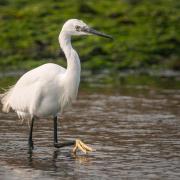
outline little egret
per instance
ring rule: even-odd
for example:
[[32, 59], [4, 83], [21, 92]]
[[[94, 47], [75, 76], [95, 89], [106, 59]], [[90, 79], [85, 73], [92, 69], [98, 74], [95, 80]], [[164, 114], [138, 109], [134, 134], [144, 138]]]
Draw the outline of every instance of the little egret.
[[3, 106], [3, 111], [8, 112], [12, 108], [17, 114], [20, 119], [24, 120], [30, 119], [31, 121], [29, 136], [28, 141], [29, 149], [33, 149], [33, 143], [32, 136], [34, 120], [37, 118], [47, 117], [51, 116], [54, 120], [54, 147], [59, 148], [71, 145], [75, 145], [73, 149], [74, 153], [79, 148], [85, 153], [93, 150], [82, 142], [83, 141], [77, 140], [72, 142], [58, 143], [57, 132], [57, 117], [58, 113], [62, 113], [64, 109], [70, 105], [72, 101], [76, 99], [79, 85], [80, 81], [80, 74], [81, 70], [80, 61], [79, 57], [77, 53], [73, 48], [71, 44], [71, 35], [90, 35], [92, 34], [108, 38], [112, 38], [112, 37], [103, 33], [97, 31], [91, 28], [86, 24], [82, 21], [77, 19], [70, 19], [65, 22], [59, 35], [59, 43], [64, 53], [67, 60], [67, 69], [64, 68], [56, 64], [50, 63], [45, 64], [38, 67], [27, 72], [19, 79], [15, 85], [10, 88], [3, 94], [1, 94], [1, 102]]

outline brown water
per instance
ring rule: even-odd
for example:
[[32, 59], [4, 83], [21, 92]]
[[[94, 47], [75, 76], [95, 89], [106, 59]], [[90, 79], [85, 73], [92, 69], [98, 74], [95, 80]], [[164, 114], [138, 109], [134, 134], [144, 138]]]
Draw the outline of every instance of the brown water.
[[92, 93], [81, 92], [78, 101], [73, 105], [72, 109], [66, 112], [60, 120], [59, 132], [59, 137], [62, 141], [71, 140], [78, 138], [91, 145], [96, 151], [86, 155], [79, 153], [75, 156], [70, 154], [71, 147], [58, 150], [53, 147], [53, 124], [52, 120], [42, 119], [35, 122], [34, 135], [34, 142], [35, 148], [32, 154], [28, 154], [27, 146], [28, 128], [27, 124], [20, 125], [14, 112], [7, 114], [0, 113], [0, 179], [4, 180], [35, 179], [94, 179], [163, 179], [161, 180], [170, 179], [180, 179], [180, 90], [161, 90], [145, 89], [142, 91], [140, 87], [131, 88], [116, 90], [116, 93], [100, 93], [90, 92]]

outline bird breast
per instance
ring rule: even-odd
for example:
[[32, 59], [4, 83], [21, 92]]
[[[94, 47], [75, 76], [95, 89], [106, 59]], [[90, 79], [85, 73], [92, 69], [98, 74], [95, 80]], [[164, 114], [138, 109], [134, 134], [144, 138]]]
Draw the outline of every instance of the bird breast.
[[77, 74], [73, 76], [73, 74], [70, 75], [72, 76], [67, 75], [66, 77], [66, 74], [63, 83], [62, 81], [63, 87], [60, 89], [63, 89], [63, 91], [62, 95], [60, 99], [61, 108], [61, 112], [63, 112], [64, 109], [70, 105], [71, 105], [72, 101], [76, 99], [78, 91], [80, 79], [80, 75]]

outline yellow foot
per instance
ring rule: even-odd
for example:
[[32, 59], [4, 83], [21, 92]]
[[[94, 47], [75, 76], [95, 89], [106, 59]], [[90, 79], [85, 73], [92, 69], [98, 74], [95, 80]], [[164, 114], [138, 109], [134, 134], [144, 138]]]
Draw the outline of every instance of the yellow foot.
[[77, 153], [75, 152], [79, 149], [85, 153], [86, 154], [89, 152], [95, 151], [93, 149], [82, 142], [81, 140], [77, 139], [76, 139], [74, 148], [73, 148], [72, 152], [75, 154]]

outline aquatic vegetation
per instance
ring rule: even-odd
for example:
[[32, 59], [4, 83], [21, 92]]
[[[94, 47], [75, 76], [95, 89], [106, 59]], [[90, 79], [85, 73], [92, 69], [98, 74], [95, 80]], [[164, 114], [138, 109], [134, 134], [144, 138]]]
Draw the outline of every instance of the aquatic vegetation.
[[80, 42], [78, 37], [73, 38], [75, 47], [80, 53], [84, 69], [88, 69], [99, 70], [104, 69], [119, 70], [128, 68], [133, 69], [145, 68], [158, 69], [169, 69], [180, 70], [180, 52], [179, 48], [180, 42], [179, 23], [180, 15], [179, 11], [180, 5], [179, 1], [175, 0], [154, 0], [150, 1], [142, 0], [131, 0], [97, 1], [93, 0], [89, 1], [72, 0], [66, 1], [49, 0], [39, 1], [33, 0], [29, 1], [21, 0], [1, 0], [0, 5], [0, 28], [0, 45], [0, 70], [23, 68], [29, 69], [49, 61], [50, 62], [60, 63], [65, 65], [63, 54], [59, 52], [59, 47], [57, 39], [60, 29], [65, 21], [71, 17], [81, 19], [100, 30], [110, 34], [114, 36], [114, 41], [109, 41], [97, 38], [88, 37]]

